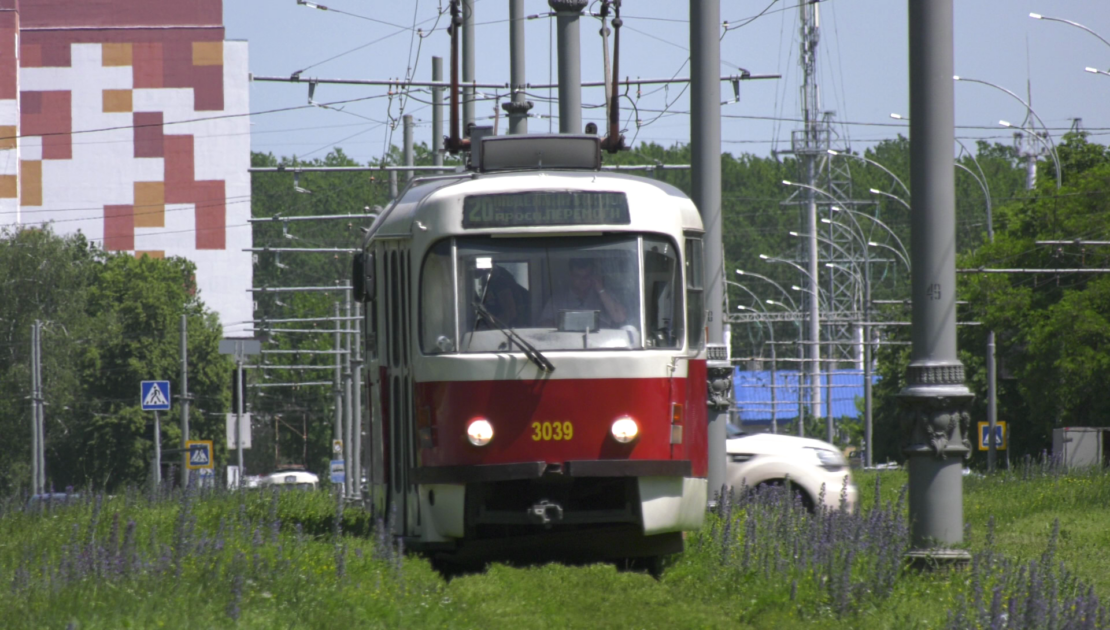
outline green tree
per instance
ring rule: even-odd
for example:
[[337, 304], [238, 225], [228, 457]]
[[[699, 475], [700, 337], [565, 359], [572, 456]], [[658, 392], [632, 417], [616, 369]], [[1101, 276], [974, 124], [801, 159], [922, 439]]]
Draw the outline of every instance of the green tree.
[[[206, 412], [224, 407], [228, 362], [217, 353], [221, 329], [215, 315], [205, 309], [195, 293], [194, 266], [182, 259], [157, 260], [102, 252], [79, 235], [60, 237], [48, 229], [0, 232], [0, 266], [8, 280], [0, 286], [0, 318], [4, 325], [6, 351], [0, 359], [0, 427], [10, 438], [0, 444], [0, 492], [9, 492], [30, 482], [30, 404], [12, 404], [26, 401], [30, 392], [30, 326], [36, 319], [44, 322], [42, 346], [45, 408], [46, 465], [48, 481], [58, 489], [67, 485], [111, 488], [143, 482], [149, 473], [153, 440], [149, 414], [139, 412], [139, 381], [146, 379], [176, 379], [179, 371], [179, 323], [182, 312], [189, 316], [190, 389], [197, 398], [190, 416], [193, 436], [214, 437], [222, 433], [222, 423]], [[163, 446], [178, 446], [179, 404], [164, 419]]]
[[[972, 274], [964, 281], [962, 295], [970, 301], [972, 314], [997, 332], [1001, 371], [999, 419], [1009, 421], [1014, 454], [1037, 453], [1050, 447], [1053, 427], [1105, 425], [1110, 417], [1110, 406], [1101, 395], [1101, 386], [1110, 376], [1110, 359], [1106, 353], [1110, 336], [1110, 278], [1096, 274]], [[1105, 268], [1110, 266], [1110, 250], [1104, 247], [1062, 246], [1040, 246], [1035, 243], [1047, 240], [1104, 239], [1110, 217], [1105, 201], [1110, 187], [1110, 154], [1105, 147], [1089, 142], [1083, 134], [1068, 134], [1058, 146], [1064, 185], [1057, 191], [1052, 163], [1040, 164], [1036, 189], [995, 209], [996, 241], [962, 257], [959, 266], [1046, 269]], [[964, 335], [977, 347], [986, 330]]]

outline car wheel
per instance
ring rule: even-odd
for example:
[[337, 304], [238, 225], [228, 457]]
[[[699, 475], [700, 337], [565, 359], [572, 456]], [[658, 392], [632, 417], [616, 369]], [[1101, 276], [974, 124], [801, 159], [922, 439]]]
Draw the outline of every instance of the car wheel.
[[797, 496], [802, 507], [812, 515], [815, 510], [815, 502], [802, 487], [790, 483], [785, 479], [776, 479], [762, 482], [756, 485], [755, 491], [765, 492], [773, 488], [781, 488], [788, 487], [792, 493], [792, 496]]

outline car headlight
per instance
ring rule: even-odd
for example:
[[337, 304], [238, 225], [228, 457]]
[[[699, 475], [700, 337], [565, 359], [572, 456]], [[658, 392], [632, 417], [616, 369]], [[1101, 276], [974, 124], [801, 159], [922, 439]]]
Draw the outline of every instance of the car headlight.
[[630, 417], [625, 416], [616, 420], [611, 427], [611, 433], [616, 440], [621, 443], [628, 443], [633, 441], [638, 435], [638, 424]]
[[848, 464], [843, 457], [838, 451], [811, 447], [805, 447], [809, 450], [812, 451], [817, 458], [819, 465], [823, 468], [829, 471], [836, 471], [844, 469]]
[[491, 423], [485, 419], [476, 419], [467, 426], [467, 435], [469, 442], [476, 446], [483, 446], [489, 443], [492, 439], [494, 433]]

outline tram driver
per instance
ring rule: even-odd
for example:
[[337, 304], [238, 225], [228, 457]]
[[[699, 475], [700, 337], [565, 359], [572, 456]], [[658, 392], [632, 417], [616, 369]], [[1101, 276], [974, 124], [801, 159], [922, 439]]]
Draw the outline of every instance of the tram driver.
[[611, 293], [606, 290], [603, 277], [598, 273], [595, 261], [588, 259], [577, 258], [569, 260], [569, 284], [554, 292], [541, 311], [540, 326], [555, 326], [558, 312], [565, 310], [591, 310], [599, 312], [599, 325], [604, 328], [618, 328], [627, 322], [627, 311], [618, 299]]
[[490, 275], [486, 292], [485, 304], [492, 314], [504, 324], [510, 327], [526, 326], [530, 324], [528, 291], [520, 286], [512, 274], [500, 265], [495, 264]]

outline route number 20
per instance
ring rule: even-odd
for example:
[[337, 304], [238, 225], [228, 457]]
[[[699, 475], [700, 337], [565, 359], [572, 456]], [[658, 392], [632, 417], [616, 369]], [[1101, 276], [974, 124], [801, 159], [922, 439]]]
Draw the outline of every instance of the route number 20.
[[569, 421], [564, 422], [533, 422], [531, 425], [534, 431], [532, 438], [533, 441], [558, 441], [571, 440], [573, 436], [573, 424]]

